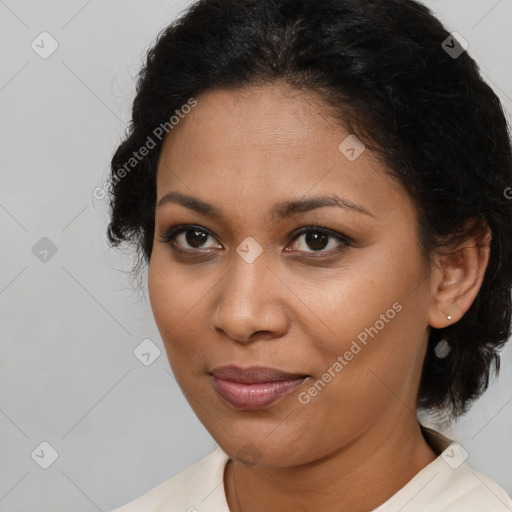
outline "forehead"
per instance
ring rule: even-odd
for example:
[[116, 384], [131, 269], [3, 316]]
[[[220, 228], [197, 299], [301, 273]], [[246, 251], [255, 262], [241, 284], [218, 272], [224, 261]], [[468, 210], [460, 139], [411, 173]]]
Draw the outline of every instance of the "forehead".
[[289, 161], [299, 160], [306, 156], [314, 156], [322, 161], [321, 151], [334, 140], [325, 139], [326, 131], [335, 128], [341, 131], [341, 124], [334, 122], [326, 105], [322, 104], [315, 95], [292, 89], [287, 86], [278, 84], [233, 90], [220, 90], [210, 91], [197, 97], [198, 105], [169, 135], [164, 143], [163, 154], [180, 153], [180, 147], [194, 148], [194, 154], [187, 154], [187, 158], [198, 158], [218, 160], [225, 159], [235, 164], [236, 160], [258, 157], [254, 163], [269, 163], [269, 159], [284, 158]]
[[[282, 200], [335, 192], [354, 202], [363, 200], [377, 208], [386, 206], [386, 193], [388, 204], [393, 204], [403, 192], [387, 174], [384, 167], [369, 150], [365, 150], [319, 98], [316, 94], [295, 90], [280, 84], [234, 90], [222, 90], [210, 91], [197, 97], [198, 104], [166, 138], [160, 156], [157, 185], [158, 199], [171, 190], [197, 195], [214, 203], [227, 203], [246, 207]], [[347, 145], [354, 147], [354, 152], [346, 154]]]

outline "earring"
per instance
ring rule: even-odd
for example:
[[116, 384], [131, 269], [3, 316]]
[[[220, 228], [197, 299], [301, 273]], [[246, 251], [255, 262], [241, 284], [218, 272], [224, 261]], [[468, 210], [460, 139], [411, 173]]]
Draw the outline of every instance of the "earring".
[[452, 319], [452, 316], [451, 315], [447, 315], [448, 322], [449, 321], [453, 320]]

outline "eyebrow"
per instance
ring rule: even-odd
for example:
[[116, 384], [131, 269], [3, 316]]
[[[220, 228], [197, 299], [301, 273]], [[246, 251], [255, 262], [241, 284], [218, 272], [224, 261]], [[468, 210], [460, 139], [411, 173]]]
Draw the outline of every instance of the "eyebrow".
[[[306, 199], [287, 201], [274, 205], [271, 210], [271, 217], [277, 219], [285, 219], [293, 216], [320, 208], [327, 207], [337, 207], [367, 215], [375, 218], [374, 215], [361, 205], [335, 195], [329, 196], [322, 196]], [[177, 192], [170, 192], [160, 199], [157, 205], [158, 209], [168, 203], [175, 203], [206, 216], [221, 220], [227, 219], [222, 212], [214, 206], [198, 198]]]

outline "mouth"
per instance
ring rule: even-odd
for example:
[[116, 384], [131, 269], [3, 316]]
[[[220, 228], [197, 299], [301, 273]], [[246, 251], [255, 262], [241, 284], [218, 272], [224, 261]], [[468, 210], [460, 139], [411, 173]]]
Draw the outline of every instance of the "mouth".
[[232, 365], [216, 368], [210, 372], [213, 387], [220, 397], [235, 408], [243, 410], [260, 409], [274, 403], [281, 398], [291, 393], [303, 384], [311, 375], [291, 373], [269, 367], [250, 367], [245, 369]]

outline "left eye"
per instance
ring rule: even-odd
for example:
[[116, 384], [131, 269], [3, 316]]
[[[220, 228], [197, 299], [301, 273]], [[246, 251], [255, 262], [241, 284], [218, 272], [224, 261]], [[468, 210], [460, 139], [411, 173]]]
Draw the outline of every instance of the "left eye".
[[[337, 232], [319, 227], [304, 227], [294, 234], [294, 241], [304, 237], [302, 247], [310, 247], [311, 251], [301, 248], [292, 250], [297, 252], [314, 253], [336, 251], [336, 246], [341, 247], [338, 251], [351, 245], [351, 240]], [[204, 228], [197, 226], [177, 226], [170, 229], [168, 233], [164, 235], [160, 235], [163, 243], [169, 244], [174, 251], [199, 252], [194, 249], [202, 249], [223, 248], [218, 244], [207, 246], [205, 245], [209, 238], [213, 238], [210, 232]], [[332, 248], [328, 248], [330, 239], [339, 242]]]
[[302, 238], [303, 236], [304, 244], [313, 250], [311, 251], [304, 250], [299, 248], [298, 251], [309, 252], [317, 252], [324, 251], [329, 244], [329, 239], [333, 239], [338, 242], [338, 244], [334, 243], [334, 249], [338, 246], [346, 247], [350, 246], [350, 241], [342, 235], [336, 232], [330, 230], [312, 227], [308, 227], [300, 230], [296, 235], [298, 235], [293, 240]]

